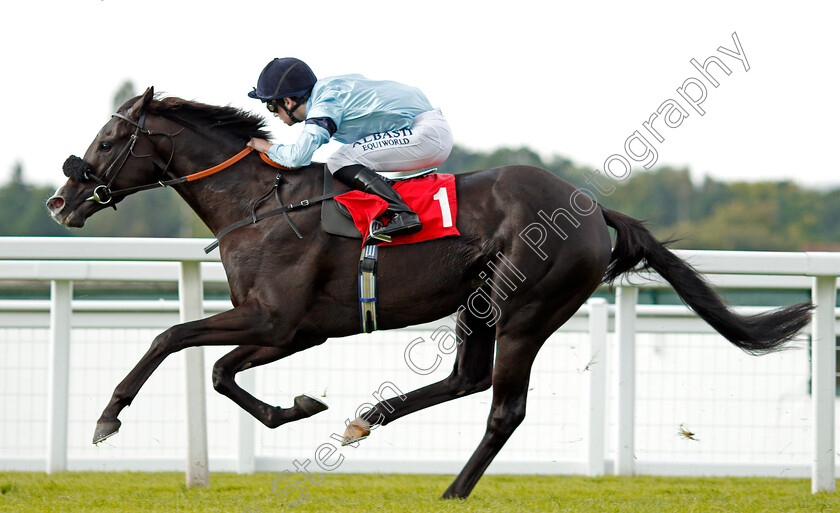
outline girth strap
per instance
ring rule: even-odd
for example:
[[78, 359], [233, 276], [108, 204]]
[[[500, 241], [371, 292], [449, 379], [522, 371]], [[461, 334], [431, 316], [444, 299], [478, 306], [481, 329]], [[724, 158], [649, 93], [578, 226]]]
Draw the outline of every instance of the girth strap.
[[[378, 245], [363, 245], [359, 265], [359, 280], [358, 284], [361, 327], [362, 333], [370, 333], [378, 329], [377, 300], [377, 269]], [[381, 224], [377, 219], [371, 223], [372, 229], [376, 229], [381, 228]]]

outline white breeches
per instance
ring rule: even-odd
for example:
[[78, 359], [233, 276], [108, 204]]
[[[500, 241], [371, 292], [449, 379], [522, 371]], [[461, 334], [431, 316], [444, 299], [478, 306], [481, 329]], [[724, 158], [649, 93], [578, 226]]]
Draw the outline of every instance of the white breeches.
[[331, 174], [348, 165], [360, 164], [374, 171], [410, 171], [438, 165], [448, 158], [452, 148], [453, 142], [450, 126], [438, 108], [421, 114], [414, 118], [411, 127], [373, 134], [351, 144], [346, 144], [330, 156], [326, 163]]

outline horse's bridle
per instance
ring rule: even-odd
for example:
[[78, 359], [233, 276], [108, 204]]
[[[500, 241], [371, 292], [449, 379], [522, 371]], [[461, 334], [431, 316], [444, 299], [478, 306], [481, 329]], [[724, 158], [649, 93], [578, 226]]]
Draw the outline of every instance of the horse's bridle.
[[[145, 113], [140, 116], [139, 120], [135, 121], [120, 113], [115, 113], [111, 116], [125, 121], [135, 126], [135, 130], [116, 157], [110, 164], [100, 178], [93, 173], [93, 166], [76, 156], [71, 156], [64, 165], [64, 174], [79, 181], [93, 181], [99, 184], [95, 187], [91, 197], [84, 201], [94, 201], [100, 204], [115, 206], [112, 202], [115, 198], [150, 189], [175, 185], [193, 181], [226, 169], [252, 152], [254, 148], [248, 147], [222, 163], [207, 169], [185, 176], [169, 180], [162, 180], [172, 162], [175, 152], [175, 138], [182, 130], [172, 134], [153, 131], [145, 128]], [[112, 191], [112, 186], [130, 156], [141, 158], [153, 157], [150, 155], [135, 155], [133, 149], [141, 134], [152, 136], [162, 135], [169, 138], [171, 143], [171, 151], [168, 161], [164, 164], [160, 161], [162, 171], [155, 182], [148, 184]], [[273, 162], [260, 152], [263, 161], [274, 167], [289, 170]]]
[[[145, 113], [141, 114], [139, 120], [135, 121], [120, 113], [115, 113], [111, 116], [125, 121], [136, 127], [134, 132], [125, 144], [120, 152], [104, 172], [101, 179], [89, 171], [85, 171], [84, 177], [100, 184], [95, 187], [91, 197], [85, 201], [95, 201], [103, 205], [107, 205], [112, 202], [115, 197], [124, 196], [143, 189], [161, 186], [166, 186], [159, 180], [165, 175], [174, 156], [175, 150], [174, 134], [159, 132], [154, 132], [145, 128]], [[151, 157], [151, 155], [140, 156], [135, 155], [133, 151], [141, 133], [151, 136], [156, 135], [162, 135], [168, 137], [171, 143], [171, 151], [169, 159], [163, 167], [157, 182], [148, 186], [141, 186], [114, 191], [110, 190], [130, 156], [141, 158]], [[111, 174], [116, 165], [116, 170]], [[107, 184], [103, 179], [108, 179]]]
[[[65, 175], [78, 181], [94, 181], [99, 184], [94, 189], [92, 196], [84, 201], [95, 201], [103, 205], [109, 205], [115, 197], [125, 196], [139, 191], [185, 183], [211, 175], [228, 168], [252, 152], [255, 148], [247, 147], [227, 160], [213, 167], [181, 177], [164, 181], [160, 180], [166, 173], [173, 159], [175, 151], [174, 137], [180, 133], [170, 134], [152, 131], [145, 128], [145, 113], [141, 115], [137, 122], [120, 113], [116, 113], [111, 115], [137, 127], [115, 159], [111, 163], [100, 178], [92, 173], [93, 166], [76, 156], [69, 157], [63, 166]], [[151, 135], [163, 135], [170, 138], [172, 150], [168, 161], [163, 167], [158, 181], [149, 184], [111, 191], [111, 187], [130, 156], [141, 158], [151, 157], [153, 155], [137, 156], [132, 151], [141, 134]], [[204, 250], [208, 253], [219, 245], [219, 239], [231, 231], [250, 224], [254, 224], [266, 218], [282, 214], [298, 237], [303, 238], [288, 215], [289, 211], [307, 207], [339, 195], [342, 192], [334, 192], [286, 205], [281, 202], [278, 192], [281, 176], [279, 172], [271, 190], [253, 204], [250, 217], [228, 226], [220, 230], [215, 241]], [[281, 207], [257, 215], [257, 208], [272, 192]], [[258, 152], [263, 161], [272, 167], [282, 170], [291, 170], [274, 162], [263, 153]], [[119, 163], [119, 165], [106, 184], [104, 180]]]

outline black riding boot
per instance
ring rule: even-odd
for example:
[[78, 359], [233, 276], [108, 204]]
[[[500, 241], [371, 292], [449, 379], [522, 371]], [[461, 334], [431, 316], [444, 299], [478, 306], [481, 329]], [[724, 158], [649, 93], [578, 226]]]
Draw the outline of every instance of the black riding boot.
[[352, 165], [341, 168], [332, 175], [340, 181], [355, 189], [378, 196], [388, 202], [388, 206], [384, 214], [389, 217], [390, 221], [387, 225], [370, 234], [364, 244], [377, 244], [390, 241], [390, 237], [402, 235], [408, 235], [418, 232], [422, 227], [419, 216], [409, 208], [396, 190], [384, 180], [381, 176], [361, 165]]

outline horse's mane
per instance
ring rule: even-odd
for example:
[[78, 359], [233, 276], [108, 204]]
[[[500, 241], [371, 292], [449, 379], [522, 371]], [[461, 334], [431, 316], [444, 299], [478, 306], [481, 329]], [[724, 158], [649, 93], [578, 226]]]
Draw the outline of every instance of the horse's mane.
[[[243, 144], [252, 138], [270, 139], [270, 135], [265, 127], [265, 120], [256, 114], [231, 106], [215, 106], [187, 100], [175, 97], [156, 97], [147, 108], [148, 113], [158, 115], [184, 125], [195, 131], [222, 130], [240, 140]], [[126, 102], [120, 110], [126, 110], [141, 97], [136, 97]]]

